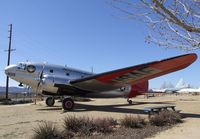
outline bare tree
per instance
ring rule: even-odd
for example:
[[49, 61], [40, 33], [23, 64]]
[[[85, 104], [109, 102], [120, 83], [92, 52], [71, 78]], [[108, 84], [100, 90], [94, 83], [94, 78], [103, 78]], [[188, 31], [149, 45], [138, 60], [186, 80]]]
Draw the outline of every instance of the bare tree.
[[129, 19], [138, 19], [146, 23], [150, 28], [149, 32], [145, 40], [149, 43], [154, 43], [160, 46], [168, 48], [177, 48], [183, 50], [193, 50], [200, 49], [200, 0], [144, 0], [112, 0], [112, 6], [116, 8], [126, 14]]

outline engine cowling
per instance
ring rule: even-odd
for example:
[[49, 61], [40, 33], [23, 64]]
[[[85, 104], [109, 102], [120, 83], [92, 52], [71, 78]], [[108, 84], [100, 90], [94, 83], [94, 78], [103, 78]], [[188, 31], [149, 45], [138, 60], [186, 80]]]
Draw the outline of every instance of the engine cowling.
[[42, 85], [43, 84], [41, 89], [44, 91], [48, 92], [57, 93], [58, 88], [53, 86], [56, 84], [66, 84], [70, 81], [64, 78], [51, 76], [46, 75], [46, 77], [45, 75], [42, 81]]

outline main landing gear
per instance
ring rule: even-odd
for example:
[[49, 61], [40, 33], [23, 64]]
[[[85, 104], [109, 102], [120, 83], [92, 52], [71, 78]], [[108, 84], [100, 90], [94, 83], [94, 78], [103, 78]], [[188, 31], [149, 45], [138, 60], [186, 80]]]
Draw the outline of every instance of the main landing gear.
[[[64, 110], [71, 111], [74, 107], [74, 100], [70, 97], [66, 97], [62, 99], [62, 107]], [[55, 102], [55, 98], [53, 97], [47, 97], [45, 101], [47, 106], [50, 107], [52, 107], [53, 106]]]
[[64, 98], [62, 102], [62, 106], [64, 110], [71, 111], [74, 107], [74, 101], [71, 97], [67, 97], [65, 98]]
[[54, 105], [55, 101], [54, 97], [47, 97], [45, 101], [47, 106], [52, 107]]

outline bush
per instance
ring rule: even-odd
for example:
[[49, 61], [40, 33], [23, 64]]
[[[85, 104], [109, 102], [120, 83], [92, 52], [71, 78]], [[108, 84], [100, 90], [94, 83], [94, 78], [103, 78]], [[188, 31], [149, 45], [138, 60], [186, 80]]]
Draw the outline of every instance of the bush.
[[115, 125], [117, 125], [117, 121], [112, 118], [99, 118], [94, 120], [87, 117], [82, 117], [78, 118], [74, 116], [68, 116], [64, 118], [64, 127], [66, 131], [71, 131], [71, 132], [80, 134], [89, 135], [93, 134], [94, 132], [101, 133], [105, 133], [112, 132]]
[[145, 126], [146, 124], [146, 122], [144, 118], [142, 118], [139, 116], [136, 117], [131, 115], [127, 115], [124, 117], [125, 118], [121, 120], [121, 123], [120, 123], [122, 127], [129, 128], [141, 128]]
[[107, 133], [112, 132], [114, 127], [117, 125], [117, 121], [112, 118], [98, 118], [94, 120], [94, 124], [96, 129], [95, 128], [96, 132]]
[[42, 122], [38, 125], [38, 127], [33, 129], [34, 133], [33, 137], [31, 138], [34, 139], [61, 139], [62, 137], [61, 138], [61, 133], [57, 130], [53, 124], [54, 123], [44, 121]]
[[78, 133], [78, 132], [82, 134], [89, 135], [93, 132], [95, 131], [95, 126], [93, 120], [92, 120], [87, 117], [82, 117], [78, 118], [74, 116], [68, 116], [64, 118], [64, 126], [65, 130], [75, 132], [73, 133]]
[[182, 122], [182, 118], [180, 114], [176, 112], [172, 111], [161, 111], [160, 113], [155, 115], [150, 118], [150, 122], [152, 125], [159, 126], [173, 125], [174, 124], [180, 123]]

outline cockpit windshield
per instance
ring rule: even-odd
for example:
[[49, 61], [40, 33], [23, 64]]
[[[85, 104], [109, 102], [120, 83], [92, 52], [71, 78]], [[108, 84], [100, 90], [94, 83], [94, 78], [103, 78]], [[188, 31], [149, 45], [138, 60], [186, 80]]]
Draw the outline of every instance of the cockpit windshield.
[[19, 63], [18, 65], [18, 69], [22, 70], [26, 70], [26, 66], [27, 68], [26, 64], [22, 63]]

